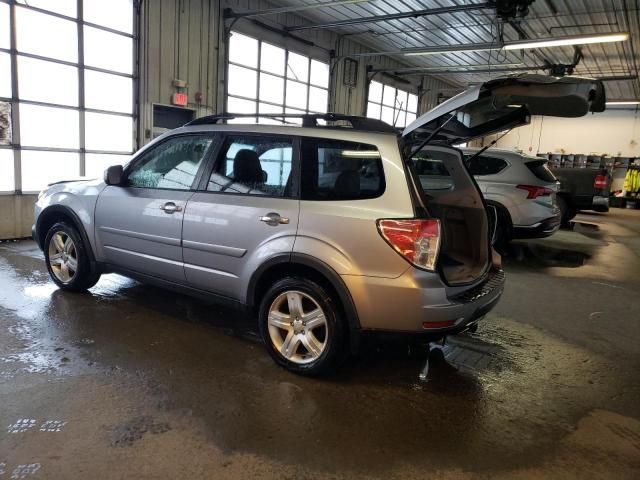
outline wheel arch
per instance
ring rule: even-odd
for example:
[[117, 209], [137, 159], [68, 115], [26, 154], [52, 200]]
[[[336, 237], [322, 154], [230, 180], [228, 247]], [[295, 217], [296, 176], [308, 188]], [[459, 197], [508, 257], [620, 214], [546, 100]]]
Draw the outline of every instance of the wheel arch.
[[62, 205], [53, 205], [44, 209], [38, 217], [35, 230], [35, 239], [39, 246], [43, 251], [46, 236], [49, 230], [54, 224], [62, 221], [66, 221], [76, 228], [84, 243], [92, 264], [95, 264], [95, 256], [90, 242], [82, 222], [76, 213], [69, 207]]
[[498, 222], [506, 222], [506, 227], [508, 227], [508, 233], [511, 233], [513, 228], [513, 222], [509, 210], [502, 204], [494, 200], [485, 200], [486, 204], [495, 207], [498, 215]]
[[294, 253], [292, 254], [283, 254], [273, 257], [264, 263], [255, 271], [250, 280], [248, 286], [246, 302], [249, 308], [253, 311], [258, 307], [261, 298], [271, 284], [274, 279], [287, 275], [304, 275], [316, 281], [336, 295], [340, 303], [340, 307], [346, 319], [349, 331], [360, 330], [360, 325], [355, 304], [346, 285], [338, 273], [325, 263], [306, 254]]

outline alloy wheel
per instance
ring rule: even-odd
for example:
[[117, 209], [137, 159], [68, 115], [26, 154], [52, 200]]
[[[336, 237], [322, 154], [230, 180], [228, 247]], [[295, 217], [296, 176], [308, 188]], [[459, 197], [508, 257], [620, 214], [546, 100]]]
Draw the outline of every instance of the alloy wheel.
[[324, 312], [317, 302], [309, 295], [303, 292], [291, 290], [282, 293], [275, 298], [271, 305], [268, 315], [268, 330], [271, 341], [276, 350], [286, 359], [297, 364], [304, 364], [312, 362], [320, 357], [327, 346], [328, 332], [328, 324]]
[[77, 250], [75, 244], [69, 235], [62, 231], [57, 231], [51, 238], [48, 249], [49, 263], [51, 269], [57, 279], [64, 283], [68, 283], [72, 281], [77, 272], [78, 266]]

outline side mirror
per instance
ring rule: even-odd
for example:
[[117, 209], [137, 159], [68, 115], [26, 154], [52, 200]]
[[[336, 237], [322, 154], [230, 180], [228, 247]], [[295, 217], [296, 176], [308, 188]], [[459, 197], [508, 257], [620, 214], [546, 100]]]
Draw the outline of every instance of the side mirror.
[[105, 171], [104, 176], [104, 180], [107, 185], [112, 185], [117, 186], [122, 183], [123, 175], [123, 169], [122, 165], [115, 165], [108, 167]]

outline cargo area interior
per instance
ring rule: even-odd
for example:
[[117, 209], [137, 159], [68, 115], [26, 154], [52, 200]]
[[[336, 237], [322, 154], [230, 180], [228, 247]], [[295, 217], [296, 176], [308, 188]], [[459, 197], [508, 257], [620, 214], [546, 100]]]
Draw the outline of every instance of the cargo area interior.
[[452, 149], [427, 146], [412, 156], [409, 162], [412, 173], [416, 177], [416, 185], [422, 189], [423, 198], [429, 215], [440, 219], [442, 236], [439, 259], [439, 268], [446, 282], [451, 285], [471, 283], [484, 273], [487, 267], [489, 258], [489, 231], [488, 219], [481, 195], [463, 163], [461, 154]]

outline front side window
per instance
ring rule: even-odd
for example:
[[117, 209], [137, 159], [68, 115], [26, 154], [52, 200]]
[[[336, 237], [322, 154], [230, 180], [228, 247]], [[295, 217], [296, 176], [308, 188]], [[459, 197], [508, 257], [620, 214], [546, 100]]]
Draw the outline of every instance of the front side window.
[[291, 177], [293, 144], [291, 139], [283, 138], [248, 136], [231, 136], [226, 140], [207, 185], [207, 190], [214, 192], [237, 193], [256, 195], [265, 195], [281, 197], [288, 197], [292, 195]]
[[382, 165], [380, 154], [375, 146], [360, 143], [320, 139], [303, 139], [301, 155], [302, 161], [302, 168], [301, 179], [303, 200], [354, 200], [374, 198], [382, 195], [385, 187]]
[[166, 141], [143, 156], [140, 162], [137, 162], [129, 173], [127, 185], [132, 187], [172, 189], [179, 190], [190, 190], [200, 165], [212, 143], [212, 138], [207, 136], [194, 136], [175, 137]]

